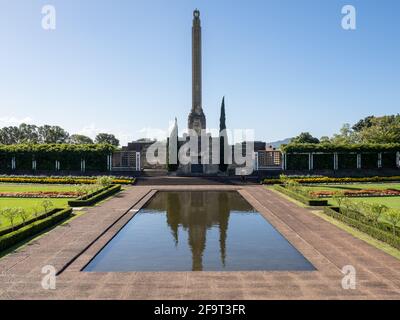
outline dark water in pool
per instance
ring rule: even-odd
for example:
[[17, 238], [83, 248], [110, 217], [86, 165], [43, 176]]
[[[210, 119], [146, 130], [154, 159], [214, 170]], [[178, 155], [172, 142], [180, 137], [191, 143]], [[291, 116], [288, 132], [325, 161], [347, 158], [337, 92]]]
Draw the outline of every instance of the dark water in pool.
[[100, 272], [153, 271], [241, 271], [272, 270], [315, 270], [313, 266], [237, 192], [183, 192], [158, 192], [143, 209], [139, 211], [97, 255], [87, 266], [83, 271]]

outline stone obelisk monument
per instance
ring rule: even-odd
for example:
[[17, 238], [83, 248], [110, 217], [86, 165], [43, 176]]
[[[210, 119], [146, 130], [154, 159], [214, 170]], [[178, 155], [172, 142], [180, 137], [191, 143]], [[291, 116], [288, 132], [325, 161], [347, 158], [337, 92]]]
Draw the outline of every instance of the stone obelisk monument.
[[188, 118], [188, 128], [196, 131], [200, 135], [202, 129], [206, 129], [206, 119], [202, 107], [202, 70], [201, 37], [201, 32], [200, 11], [196, 9], [193, 13], [192, 41], [192, 108]]

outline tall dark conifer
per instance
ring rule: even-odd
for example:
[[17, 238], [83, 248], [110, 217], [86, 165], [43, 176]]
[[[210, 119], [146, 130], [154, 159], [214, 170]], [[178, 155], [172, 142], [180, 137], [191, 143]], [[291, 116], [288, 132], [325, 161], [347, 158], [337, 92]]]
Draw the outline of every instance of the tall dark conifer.
[[220, 160], [219, 169], [224, 172], [226, 171], [228, 166], [225, 163], [224, 159], [225, 153], [225, 143], [227, 143], [227, 136], [224, 130], [226, 130], [226, 125], [225, 104], [225, 97], [223, 97], [221, 106], [220, 119], [220, 129], [219, 127], [220, 135]]

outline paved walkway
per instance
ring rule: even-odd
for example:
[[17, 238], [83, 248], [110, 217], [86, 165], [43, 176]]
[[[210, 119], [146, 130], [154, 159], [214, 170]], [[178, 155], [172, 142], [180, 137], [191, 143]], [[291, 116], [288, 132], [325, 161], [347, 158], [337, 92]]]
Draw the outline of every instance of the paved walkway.
[[[88, 209], [86, 213], [62, 226], [58, 227], [15, 252], [0, 259], [0, 299], [73, 299], [77, 298], [88, 299], [400, 299], [400, 261], [356, 238], [271, 191], [259, 186], [134, 186], [99, 206]], [[305, 272], [173, 272], [86, 273], [80, 271], [102, 247], [151, 197], [158, 190], [237, 190], [316, 267], [317, 271]], [[52, 265], [61, 273], [57, 278], [57, 290], [44, 290], [41, 286], [42, 277], [41, 270], [44, 265]], [[342, 275], [341, 270], [346, 265], [353, 265], [357, 272], [357, 290], [344, 290], [341, 286]]]

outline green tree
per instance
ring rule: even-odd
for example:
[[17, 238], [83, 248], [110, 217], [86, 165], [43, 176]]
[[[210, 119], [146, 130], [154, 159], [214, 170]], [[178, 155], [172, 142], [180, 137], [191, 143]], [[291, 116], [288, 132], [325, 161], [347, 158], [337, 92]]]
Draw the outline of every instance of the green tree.
[[393, 235], [396, 236], [396, 227], [400, 221], [400, 211], [399, 211], [395, 209], [390, 209], [386, 211], [384, 215], [385, 219], [391, 224], [393, 232]]
[[335, 134], [330, 141], [334, 144], [350, 144], [358, 142], [359, 139], [357, 134], [353, 131], [350, 125], [351, 124], [344, 124], [342, 128], [341, 129], [339, 134]]
[[31, 143], [35, 144], [39, 142], [39, 137], [38, 126], [29, 124], [21, 123], [18, 129], [18, 143]]
[[119, 146], [119, 140], [112, 134], [104, 133], [100, 133], [96, 136], [95, 141], [95, 143], [100, 144], [109, 144], [115, 146]]
[[226, 131], [226, 124], [225, 103], [225, 97], [223, 97], [221, 105], [220, 118], [219, 130], [220, 148], [220, 156], [219, 169], [223, 172], [227, 171], [228, 166], [225, 162], [225, 144], [227, 145], [228, 144]]
[[302, 132], [300, 135], [292, 139], [291, 143], [295, 143], [300, 144], [309, 143], [316, 144], [320, 143], [319, 139], [314, 137], [308, 132]]
[[40, 142], [47, 144], [54, 143], [65, 143], [67, 142], [69, 137], [69, 133], [62, 128], [58, 126], [55, 126], [45, 125], [38, 128]]
[[371, 124], [363, 129], [359, 132], [360, 140], [365, 143], [399, 143], [400, 139], [400, 115], [390, 115], [392, 116], [387, 116], [372, 118], [370, 121]]
[[13, 229], [14, 229], [15, 221], [16, 220], [18, 216], [18, 212], [13, 208], [4, 208], [0, 211], [0, 215], [4, 217], [10, 224], [12, 228]]
[[42, 206], [44, 209], [46, 216], [49, 211], [51, 207], [52, 208], [54, 206], [52, 201], [47, 199], [45, 200], [43, 200], [41, 206], [42, 204]]
[[0, 130], [0, 143], [3, 144], [8, 145], [15, 144], [19, 143], [19, 128], [14, 126], [9, 126], [11, 127], [5, 127], [1, 129]]
[[175, 120], [174, 126], [167, 141], [167, 151], [168, 149], [167, 158], [167, 165], [168, 171], [172, 172], [177, 170], [179, 166], [179, 145], [177, 117]]
[[372, 120], [376, 117], [372, 116], [365, 117], [367, 118], [362, 119], [355, 124], [352, 128], [352, 130], [356, 132], [360, 132], [366, 128], [368, 128], [372, 126]]
[[91, 138], [84, 135], [76, 134], [74, 134], [69, 137], [69, 143], [74, 144], [93, 144], [93, 140]]

